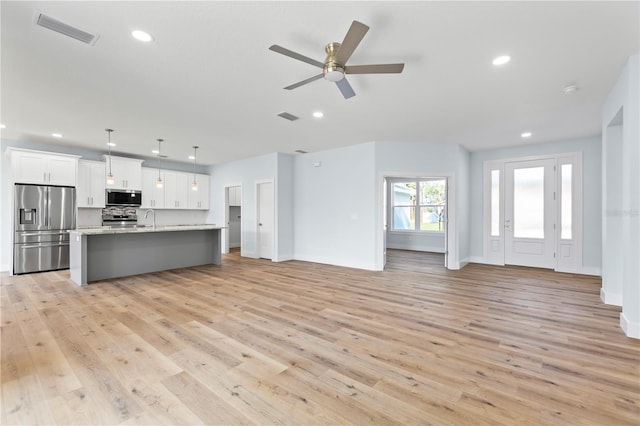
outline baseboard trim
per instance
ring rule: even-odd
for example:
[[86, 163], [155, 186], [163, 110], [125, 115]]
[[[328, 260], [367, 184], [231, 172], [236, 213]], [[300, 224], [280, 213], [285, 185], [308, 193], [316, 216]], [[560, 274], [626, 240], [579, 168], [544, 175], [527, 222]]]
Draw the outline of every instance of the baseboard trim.
[[298, 254], [294, 256], [294, 260], [297, 260], [330, 265], [351, 268], [373, 271], [379, 271], [375, 267], [375, 265], [362, 263], [346, 263], [340, 260], [336, 259], [320, 257], [313, 256], [299, 255]]
[[597, 267], [584, 267], [584, 265], [581, 269], [580, 274], [587, 275], [598, 276], [602, 277], [602, 273], [601, 268]]
[[478, 256], [470, 256], [468, 259], [470, 264], [471, 263], [475, 263], [484, 264], [488, 263], [484, 257]]
[[601, 288], [600, 295], [601, 301], [606, 304], [617, 306], [622, 306], [622, 294], [620, 293], [616, 293], [608, 292], [603, 288]]
[[628, 337], [636, 339], [640, 339], [640, 322], [632, 322], [628, 320], [624, 313], [621, 313], [620, 318], [620, 326], [624, 332]]
[[272, 260], [275, 262], [280, 262], [294, 260], [294, 256], [292, 255], [281, 255], [276, 257]]

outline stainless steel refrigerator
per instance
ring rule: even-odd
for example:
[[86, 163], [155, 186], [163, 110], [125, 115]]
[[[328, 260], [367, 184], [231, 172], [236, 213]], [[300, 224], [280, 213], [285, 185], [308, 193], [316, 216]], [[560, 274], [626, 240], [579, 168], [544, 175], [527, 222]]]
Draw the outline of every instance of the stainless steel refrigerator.
[[15, 184], [14, 221], [15, 225], [14, 248], [14, 274], [19, 274], [69, 268], [69, 235], [68, 230], [75, 229], [75, 188], [69, 187]]

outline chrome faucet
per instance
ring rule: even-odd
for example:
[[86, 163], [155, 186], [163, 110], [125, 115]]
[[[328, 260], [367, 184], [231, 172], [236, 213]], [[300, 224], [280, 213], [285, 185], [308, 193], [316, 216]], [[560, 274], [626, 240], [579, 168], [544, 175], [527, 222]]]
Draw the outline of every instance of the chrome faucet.
[[148, 209], [145, 213], [144, 218], [146, 220], [149, 214], [149, 213], [153, 213], [153, 218], [152, 216], [153, 223], [153, 227], [155, 230], [156, 226], [156, 220], [155, 211], [152, 209]]

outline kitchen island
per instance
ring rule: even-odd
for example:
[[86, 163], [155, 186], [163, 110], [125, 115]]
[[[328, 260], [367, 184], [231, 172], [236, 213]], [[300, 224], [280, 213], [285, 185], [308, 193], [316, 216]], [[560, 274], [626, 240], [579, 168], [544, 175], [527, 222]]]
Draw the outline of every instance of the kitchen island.
[[126, 228], [112, 228], [106, 227], [79, 229], [70, 231], [70, 279], [82, 287], [92, 281], [207, 264], [221, 265], [221, 227], [213, 225], [177, 225], [169, 226]]

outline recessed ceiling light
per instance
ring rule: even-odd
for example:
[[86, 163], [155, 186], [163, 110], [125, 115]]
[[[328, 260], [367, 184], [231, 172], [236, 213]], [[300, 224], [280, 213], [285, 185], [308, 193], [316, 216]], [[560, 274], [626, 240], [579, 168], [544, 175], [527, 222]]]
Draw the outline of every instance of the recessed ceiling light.
[[0, 124], [0, 129], [2, 129], [6, 128], [6, 125], [2, 124]]
[[562, 90], [564, 94], [571, 94], [577, 91], [580, 88], [575, 84], [568, 84], [570, 85], [566, 85]]
[[116, 145], [116, 144], [112, 142], [108, 142], [107, 145], [111, 147], [115, 147]]
[[323, 112], [319, 111], [313, 112], [313, 117], [318, 118], [322, 118], [324, 116]]
[[140, 41], [145, 43], [150, 42], [154, 39], [153, 38], [152, 36], [146, 32], [139, 30], [133, 30], [131, 34], [134, 38]]
[[152, 150], [152, 153], [155, 154], [159, 154], [159, 150]]
[[532, 136], [532, 132], [523, 132], [521, 135], [522, 138], [528, 138]]
[[507, 63], [511, 60], [510, 56], [506, 55], [502, 55], [504, 56], [500, 56], [493, 59], [492, 64], [496, 66], [498, 66], [503, 65]]
[[57, 138], [62, 138], [63, 135], [59, 133], [52, 133], [52, 137]]

